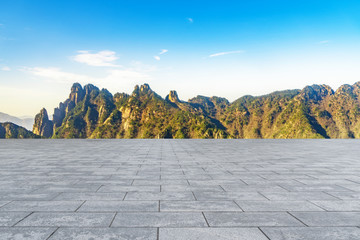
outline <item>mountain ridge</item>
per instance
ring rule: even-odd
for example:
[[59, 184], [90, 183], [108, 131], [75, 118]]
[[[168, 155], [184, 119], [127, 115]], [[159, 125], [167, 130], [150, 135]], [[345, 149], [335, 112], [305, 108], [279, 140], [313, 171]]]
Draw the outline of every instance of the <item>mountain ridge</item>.
[[[300, 89], [277, 91], [261, 96], [255, 96], [247, 95], [230, 102], [225, 98], [215, 96], [209, 97], [199, 95], [186, 101], [181, 100], [175, 90], [171, 90], [167, 96], [163, 98], [150, 88], [149, 84], [136, 85], [132, 93], [117, 93], [113, 95], [106, 89], [101, 89], [89, 83], [83, 87], [78, 83], [73, 84], [68, 98], [57, 107], [54, 111], [53, 121], [49, 120], [45, 109], [35, 118], [34, 132], [44, 137], [61, 138], [360, 138], [360, 81], [352, 85], [344, 84], [335, 91], [327, 85], [311, 85]], [[49, 130], [49, 126], [53, 126], [53, 131]]]

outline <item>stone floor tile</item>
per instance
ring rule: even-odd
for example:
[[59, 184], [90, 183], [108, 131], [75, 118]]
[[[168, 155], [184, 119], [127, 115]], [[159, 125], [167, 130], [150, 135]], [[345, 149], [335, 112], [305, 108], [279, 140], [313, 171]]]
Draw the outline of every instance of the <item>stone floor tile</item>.
[[272, 240], [331, 240], [356, 240], [360, 239], [360, 229], [355, 227], [279, 227], [261, 227], [261, 230]]
[[0, 226], [3, 226], [8, 227], [12, 226], [18, 222], [23, 219], [31, 213], [29, 212], [0, 212]]
[[330, 195], [324, 192], [259, 192], [263, 195], [268, 199], [270, 200], [285, 201], [290, 201], [309, 200], [338, 200], [338, 198]]
[[138, 213], [118, 213], [115, 218], [112, 224], [113, 227], [208, 227], [202, 213], [186, 212], [162, 212], [146, 213], [140, 212]]
[[119, 201], [123, 200], [126, 194], [126, 192], [121, 193], [121, 192], [112, 193], [104, 192], [106, 193], [100, 192], [95, 192], [97, 193], [89, 192], [83, 192], [81, 193], [61, 193], [54, 198], [54, 200], [102, 200], [106, 201], [109, 200], [114, 200]]
[[193, 196], [192, 192], [157, 192], [159, 193], [151, 192], [130, 192], [125, 196], [125, 201], [130, 200], [195, 200], [194, 196]]
[[106, 240], [128, 240], [132, 239], [141, 240], [157, 240], [157, 228], [59, 228], [55, 233], [49, 240], [89, 240], [93, 239], [93, 240], [97, 239]]
[[309, 226], [360, 226], [360, 212], [291, 212], [291, 214], [304, 223]]
[[290, 211], [324, 211], [323, 209], [315, 205], [310, 202], [304, 201], [235, 201], [245, 212], [250, 211], [264, 211], [269, 212]]
[[159, 235], [159, 240], [187, 240], [191, 239], [204, 240], [246, 240], [268, 240], [265, 236], [259, 229], [255, 228], [160, 228]]
[[23, 226], [28, 227], [32, 226], [39, 227], [54, 227], [52, 226], [61, 227], [108, 227], [114, 217], [115, 213], [68, 213], [55, 212], [57, 213], [51, 212], [35, 212], [25, 219], [17, 224], [15, 226]]
[[69, 211], [74, 211], [80, 207], [83, 202], [84, 201], [12, 201], [12, 202], [3, 207], [0, 208], [0, 212], [3, 211], [32, 211], [30, 212], [37, 211]]
[[205, 212], [204, 214], [210, 227], [248, 227], [271, 226], [304, 226], [302, 223], [287, 213], [285, 212], [277, 212], [273, 213], [265, 212], [220, 212]]
[[201, 201], [212, 200], [229, 200], [227, 201], [236, 200], [267, 200], [264, 196], [257, 192], [210, 192], [194, 191], [194, 194], [197, 200], [203, 200]]
[[324, 209], [328, 211], [360, 211], [360, 200], [343, 200], [341, 201], [311, 201], [311, 202]]
[[40, 228], [32, 227], [0, 227], [0, 239], [3, 240], [41, 240], [48, 239], [48, 237], [57, 229], [55, 228], [50, 228], [38, 227]]
[[160, 192], [160, 185], [158, 186], [118, 186], [110, 185], [107, 185], [100, 187], [98, 191], [96, 192], [108, 192], [112, 193], [117, 192]]
[[135, 212], [140, 212], [159, 211], [159, 202], [157, 201], [86, 201], [78, 210], [78, 212]]
[[187, 211], [187, 212], [191, 211], [195, 212], [200, 211], [200, 212], [205, 211], [242, 211], [237, 204], [233, 201], [160, 201], [160, 211], [165, 211], [163, 212], [169, 211], [173, 212], [180, 211]]

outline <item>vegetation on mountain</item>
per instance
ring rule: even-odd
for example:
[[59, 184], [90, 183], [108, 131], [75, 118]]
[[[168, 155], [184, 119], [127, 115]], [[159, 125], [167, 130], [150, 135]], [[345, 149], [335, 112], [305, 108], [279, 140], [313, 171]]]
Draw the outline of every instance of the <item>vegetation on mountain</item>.
[[17, 125], [13, 123], [7, 122], [4, 123], [0, 123], [0, 139], [2, 139], [7, 138], [5, 139], [12, 138], [22, 139], [29, 138], [39, 138], [41, 137], [29, 131], [24, 128]]
[[[34, 132], [44, 137], [61, 138], [360, 138], [360, 82], [351, 85], [344, 85], [335, 91], [326, 85], [316, 85], [308, 86], [301, 90], [288, 90], [275, 92], [264, 96], [244, 96], [230, 103], [226, 98], [198, 96], [185, 102], [180, 100], [176, 91], [171, 91], [164, 99], [153, 91], [147, 84], [136, 86], [132, 94], [120, 93], [113, 95], [105, 89], [100, 89], [93, 85], [89, 84], [83, 87], [77, 83], [72, 86], [69, 98], [62, 103], [55, 109], [53, 121], [48, 120], [45, 108], [35, 117]], [[49, 126], [53, 126], [53, 131], [49, 131]]]

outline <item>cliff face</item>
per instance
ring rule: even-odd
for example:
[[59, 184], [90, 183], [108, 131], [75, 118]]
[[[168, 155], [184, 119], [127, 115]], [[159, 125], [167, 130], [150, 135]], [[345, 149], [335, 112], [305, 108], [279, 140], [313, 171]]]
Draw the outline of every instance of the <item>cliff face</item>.
[[42, 109], [41, 109], [40, 113], [35, 116], [35, 119], [33, 127], [33, 133], [37, 135], [44, 136], [42, 137], [48, 138], [52, 137], [53, 133], [53, 122], [49, 120], [47, 112], [45, 108], [44, 108]]
[[[344, 85], [335, 91], [325, 85], [316, 85], [308, 86], [301, 90], [288, 90], [257, 97], [245, 96], [231, 103], [226, 98], [198, 96], [187, 101], [181, 101], [176, 91], [171, 91], [164, 99], [153, 91], [147, 84], [135, 87], [132, 94], [118, 93], [113, 95], [105, 89], [101, 90], [90, 84], [83, 87], [77, 83], [72, 86], [69, 97], [55, 109], [53, 121], [48, 120], [45, 108], [35, 117], [34, 132], [42, 136], [57, 138], [360, 138], [360, 82], [353, 85]], [[49, 126], [53, 126], [53, 132], [49, 131]]]
[[9, 138], [25, 139], [26, 138], [39, 138], [41, 137], [29, 131], [24, 128], [17, 125], [9, 122], [4, 122], [6, 123], [0, 123], [0, 139]]

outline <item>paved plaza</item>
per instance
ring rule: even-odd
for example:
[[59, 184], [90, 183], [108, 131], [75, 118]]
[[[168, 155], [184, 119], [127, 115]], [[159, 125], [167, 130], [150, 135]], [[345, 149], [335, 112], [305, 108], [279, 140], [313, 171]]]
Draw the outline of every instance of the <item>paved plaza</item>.
[[360, 239], [360, 141], [354, 140], [0, 140], [0, 239], [62, 239], [114, 239], [185, 240], [189, 239], [220, 240], [247, 239], [252, 240], [307, 240]]

